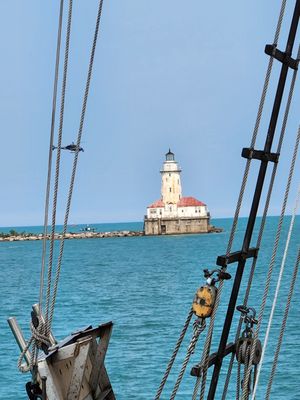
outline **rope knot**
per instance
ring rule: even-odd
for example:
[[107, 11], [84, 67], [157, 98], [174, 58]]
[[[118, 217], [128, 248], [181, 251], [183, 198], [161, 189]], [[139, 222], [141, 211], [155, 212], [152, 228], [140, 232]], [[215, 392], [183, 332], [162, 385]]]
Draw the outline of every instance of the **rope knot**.
[[51, 345], [50, 338], [49, 340], [49, 335], [46, 335], [46, 326], [44, 322], [42, 321], [40, 317], [37, 317], [37, 325], [36, 323], [32, 321], [30, 325], [30, 326], [32, 337], [35, 341], [35, 343], [38, 348], [43, 350], [46, 354], [48, 353], [48, 349]]
[[[46, 326], [44, 322], [40, 317], [32, 314], [32, 320], [30, 324], [31, 336], [26, 345], [24, 349], [21, 353], [18, 360], [18, 369], [23, 373], [29, 372], [33, 368], [36, 348], [41, 349], [48, 355], [48, 349], [51, 345], [51, 343], [48, 335], [46, 335]], [[30, 362], [25, 363], [21, 364], [24, 358], [31, 346], [32, 348], [31, 357]]]

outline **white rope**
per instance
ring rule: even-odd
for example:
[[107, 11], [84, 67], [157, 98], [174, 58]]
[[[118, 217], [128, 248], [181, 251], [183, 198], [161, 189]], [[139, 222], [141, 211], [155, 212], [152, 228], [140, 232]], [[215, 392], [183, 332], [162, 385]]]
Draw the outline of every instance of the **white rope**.
[[254, 400], [256, 393], [263, 362], [266, 348], [267, 347], [269, 335], [278, 298], [279, 292], [281, 285], [282, 278], [286, 262], [286, 259], [293, 229], [296, 215], [299, 206], [300, 196], [300, 185], [299, 185], [297, 197], [295, 206], [293, 212], [288, 234], [285, 247], [280, 270], [278, 278], [270, 315], [267, 329], [265, 337], [263, 346], [261, 359], [260, 363], [258, 367], [256, 380], [251, 400]]

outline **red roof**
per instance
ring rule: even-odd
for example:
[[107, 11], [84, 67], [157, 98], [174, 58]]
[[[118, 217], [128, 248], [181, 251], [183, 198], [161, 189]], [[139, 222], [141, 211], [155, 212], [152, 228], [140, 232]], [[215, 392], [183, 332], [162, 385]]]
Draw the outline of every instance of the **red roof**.
[[178, 207], [198, 206], [205, 206], [207, 205], [193, 197], [182, 197], [178, 203], [177, 204]]
[[164, 207], [164, 203], [161, 199], [159, 200], [158, 200], [153, 203], [146, 208], [155, 208]]

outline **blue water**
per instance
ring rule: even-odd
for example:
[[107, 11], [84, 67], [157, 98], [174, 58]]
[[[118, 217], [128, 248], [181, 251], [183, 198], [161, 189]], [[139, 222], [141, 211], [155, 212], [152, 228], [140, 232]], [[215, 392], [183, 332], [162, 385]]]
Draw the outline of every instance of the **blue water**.
[[[93, 239], [66, 241], [63, 264], [54, 319], [53, 333], [60, 339], [79, 328], [91, 324], [95, 325], [112, 320], [114, 324], [113, 332], [105, 363], [118, 400], [138, 399], [153, 399], [159, 383], [191, 304], [196, 288], [203, 283], [202, 269], [214, 267], [216, 256], [225, 253], [231, 223], [230, 219], [218, 219], [213, 224], [224, 228], [224, 233], [218, 234]], [[31, 307], [38, 299], [42, 242], [2, 242], [0, 246], [1, 311], [0, 326], [1, 339], [0, 356], [0, 399], [6, 400], [13, 399], [25, 400], [24, 384], [31, 376], [18, 373], [16, 365], [19, 351], [6, 322], [7, 317], [15, 315], [27, 338]], [[300, 303], [299, 292], [294, 296], [271, 398], [277, 400], [285, 398], [291, 400], [300, 398], [299, 363], [300, 356], [299, 335], [300, 325], [299, 321]], [[275, 344], [289, 285], [289, 279], [295, 260], [295, 252], [299, 245], [300, 218], [298, 217], [284, 276], [283, 287], [266, 356], [258, 399], [264, 399], [264, 388], [268, 379]], [[278, 218], [269, 217], [265, 237], [260, 253], [249, 304], [258, 309], [271, 253]], [[179, 391], [178, 399], [185, 400], [190, 399], [195, 381], [189, 374], [189, 368], [200, 360], [204, 337], [201, 336]], [[212, 349], [214, 351], [217, 345], [233, 280], [225, 282], [220, 308], [218, 312]], [[186, 349], [191, 332], [189, 332], [173, 372], [161, 399], [168, 399]], [[142, 223], [92, 225], [105, 231], [129, 229], [137, 230], [142, 229]], [[245, 226], [245, 219], [240, 219], [233, 251], [240, 248]], [[228, 399], [235, 399], [236, 372], [234, 368]], [[18, 231], [41, 232], [42, 227], [12, 227]], [[228, 360], [225, 361], [216, 398], [221, 399], [220, 392]], [[250, 265], [248, 261], [245, 271], [241, 292], [244, 290]], [[287, 216], [282, 236], [286, 236], [289, 220]], [[274, 278], [277, 274], [281, 258], [277, 257]], [[229, 270], [233, 275], [237, 265], [230, 265]], [[234, 338], [234, 329], [231, 330], [230, 341]], [[273, 278], [271, 292], [275, 284]], [[270, 310], [270, 300], [266, 312]]]

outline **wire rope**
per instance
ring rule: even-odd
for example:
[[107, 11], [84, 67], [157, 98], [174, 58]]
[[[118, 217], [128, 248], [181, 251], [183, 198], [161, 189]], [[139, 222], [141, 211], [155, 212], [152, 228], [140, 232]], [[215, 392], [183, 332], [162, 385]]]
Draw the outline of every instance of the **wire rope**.
[[[270, 80], [273, 64], [273, 57], [270, 57], [265, 78], [261, 97], [259, 105], [251, 141], [250, 147], [254, 148], [259, 130], [260, 124]], [[226, 253], [227, 257], [230, 253], [234, 239], [241, 207], [251, 164], [251, 159], [247, 159], [242, 181], [241, 189], [239, 194], [235, 213]], [[206, 363], [208, 362], [210, 347], [212, 338], [211, 338], [214, 326], [215, 315], [218, 307], [223, 285], [223, 281], [221, 281], [218, 288], [218, 295], [216, 301], [217, 307], [214, 307], [207, 335], [207, 339], [205, 342], [204, 351]], [[274, 43], [277, 44], [280, 33], [286, 5], [286, 0], [283, 0], [274, 37]], [[201, 387], [200, 400], [203, 399], [205, 390], [207, 366], [204, 366], [202, 378], [202, 383]], [[194, 393], [200, 385], [201, 376], [197, 378], [195, 386]]]
[[[277, 172], [278, 164], [274, 163], [265, 204], [257, 240], [256, 248], [260, 248], [264, 230], [270, 202], [274, 184]], [[295, 70], [292, 78], [287, 101], [282, 124], [280, 135], [277, 148], [277, 153], [280, 155], [286, 130], [286, 129], [291, 103], [293, 97], [295, 85], [297, 74], [297, 70]], [[247, 305], [248, 300], [256, 266], [257, 258], [254, 258], [252, 264], [248, 279], [248, 281], [243, 303], [243, 305]], [[232, 354], [230, 360], [229, 365], [222, 396], [222, 400], [226, 399], [232, 369], [234, 360], [234, 354]], [[240, 318], [235, 339], [238, 340], [242, 324], [242, 318]], [[299, 58], [300, 54], [300, 46], [299, 46], [297, 58]]]
[[241, 377], [241, 368], [242, 350], [242, 346], [240, 346], [238, 354], [238, 360], [237, 375], [236, 392], [236, 400], [238, 400], [240, 399], [240, 395]]
[[245, 378], [243, 385], [243, 400], [247, 398], [247, 390], [250, 373], [258, 336], [263, 316], [267, 298], [276, 257], [279, 244], [286, 207], [292, 179], [294, 171], [294, 168], [298, 150], [300, 135], [300, 127], [299, 127], [291, 163], [282, 206], [280, 217], [277, 228], [273, 250], [269, 266], [265, 287], [262, 300], [259, 314], [257, 327], [255, 331], [251, 351], [249, 363], [249, 367], [246, 373]]
[[300, 260], [300, 249], [299, 247], [297, 257], [292, 277], [291, 281], [291, 285], [289, 291], [288, 298], [284, 314], [284, 317], [282, 322], [279, 336], [275, 352], [274, 359], [270, 376], [267, 388], [266, 396], [266, 400], [268, 400], [270, 397], [271, 390], [273, 381], [275, 374], [278, 361], [278, 357], [280, 352], [281, 347], [284, 333], [288, 316], [289, 311], [292, 298], [295, 284], [298, 272]]
[[275, 310], [279, 294], [279, 291], [281, 287], [282, 278], [286, 263], [286, 259], [290, 242], [291, 237], [294, 226], [296, 213], [298, 209], [300, 197], [300, 185], [299, 187], [296, 202], [292, 215], [284, 252], [282, 260], [279, 274], [273, 300], [267, 328], [266, 332], [263, 346], [262, 350], [261, 359], [258, 367], [255, 384], [252, 395], [252, 400], [256, 399], [255, 398], [262, 366], [270, 332], [271, 327], [273, 320]]

